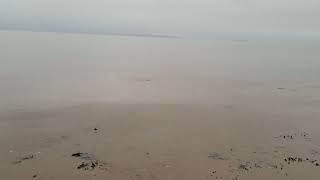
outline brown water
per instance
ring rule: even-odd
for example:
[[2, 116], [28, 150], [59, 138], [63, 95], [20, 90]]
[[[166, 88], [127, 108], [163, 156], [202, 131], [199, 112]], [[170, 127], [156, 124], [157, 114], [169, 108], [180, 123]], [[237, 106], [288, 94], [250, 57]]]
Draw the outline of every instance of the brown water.
[[[252, 179], [319, 179], [320, 148], [320, 92], [320, 52], [320, 42], [307, 40], [279, 40], [213, 41], [136, 37], [127, 37], [20, 32], [0, 32], [0, 39], [0, 175], [1, 179], [34, 179], [33, 174], [39, 179], [57, 179], [61, 180], [80, 179]], [[81, 162], [98, 161], [101, 166], [93, 169], [77, 169]], [[95, 157], [89, 160], [85, 160], [70, 156], [76, 152], [85, 152]], [[285, 161], [289, 156], [302, 158], [302, 162], [294, 161]], [[32, 159], [20, 160], [28, 155], [34, 155]]]

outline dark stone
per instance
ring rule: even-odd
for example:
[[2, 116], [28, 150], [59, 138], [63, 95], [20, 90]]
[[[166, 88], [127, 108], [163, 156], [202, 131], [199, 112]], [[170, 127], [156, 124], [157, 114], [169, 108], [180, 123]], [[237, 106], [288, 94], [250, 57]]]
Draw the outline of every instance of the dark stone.
[[27, 160], [35, 158], [34, 157], [34, 155], [29, 155], [19, 158], [22, 160]]
[[79, 153], [74, 153], [73, 152], [72, 157], [80, 157], [82, 153], [78, 152]]
[[34, 158], [34, 155], [30, 154], [32, 155], [21, 156], [23, 157], [18, 157], [14, 163], [15, 164], [22, 163], [22, 161], [29, 160]]
[[70, 156], [74, 157], [78, 157], [84, 160], [94, 160], [95, 159], [94, 156], [88, 153], [84, 153], [78, 152], [76, 153], [74, 153]]

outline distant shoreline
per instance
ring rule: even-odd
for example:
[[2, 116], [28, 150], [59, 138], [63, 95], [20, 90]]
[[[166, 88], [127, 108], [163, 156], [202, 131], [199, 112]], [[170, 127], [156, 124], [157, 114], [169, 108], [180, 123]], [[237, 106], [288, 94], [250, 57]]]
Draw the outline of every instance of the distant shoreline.
[[7, 32], [11, 31], [20, 32], [33, 32], [46, 33], [50, 33], [69, 34], [78, 34], [97, 35], [102, 35], [117, 36], [136, 37], [143, 37], [158, 38], [177, 39], [182, 39], [182, 37], [181, 36], [171, 35], [153, 34], [145, 34], [123, 33], [113, 33], [87, 32], [80, 32], [82, 31], [77, 32], [71, 31], [73, 32], [63, 31], [46, 31], [40, 30], [22, 29], [10, 29], [2, 28], [4, 29], [0, 29], [0, 33], [2, 30], [2, 32], [7, 31]]

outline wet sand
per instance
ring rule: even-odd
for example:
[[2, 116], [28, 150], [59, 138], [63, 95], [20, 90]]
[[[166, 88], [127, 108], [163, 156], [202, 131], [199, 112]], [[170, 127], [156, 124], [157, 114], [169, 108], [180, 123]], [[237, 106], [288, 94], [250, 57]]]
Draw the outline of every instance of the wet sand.
[[[320, 146], [320, 95], [318, 51], [320, 43], [305, 41], [276, 42], [272, 41], [254, 42], [204, 42], [175, 39], [95, 36], [89, 35], [64, 35], [48, 33], [1, 32], [1, 60], [4, 65], [0, 69], [1, 86], [0, 119], [0, 178], [9, 180], [22, 179], [66, 180], [79, 179], [162, 179], [193, 179], [253, 180], [286, 179], [320, 179]], [[35, 45], [27, 46], [32, 39]]]

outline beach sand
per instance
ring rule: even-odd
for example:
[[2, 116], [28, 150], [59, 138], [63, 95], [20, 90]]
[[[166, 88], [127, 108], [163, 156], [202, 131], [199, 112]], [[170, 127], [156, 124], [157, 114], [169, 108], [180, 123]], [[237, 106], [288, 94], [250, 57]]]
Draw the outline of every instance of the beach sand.
[[319, 50], [320, 42], [298, 40], [276, 41], [247, 41], [243, 42], [223, 41], [208, 42], [179, 39], [136, 37], [123, 37], [22, 32], [1, 32], [0, 75], [1, 82], [0, 97], [0, 178], [6, 180], [35, 179], [50, 180], [119, 179], [146, 180], [155, 179], [179, 180], [200, 180], [211, 179], [234, 180], [284, 180], [299, 179], [318, 180], [320, 176], [320, 118]]

